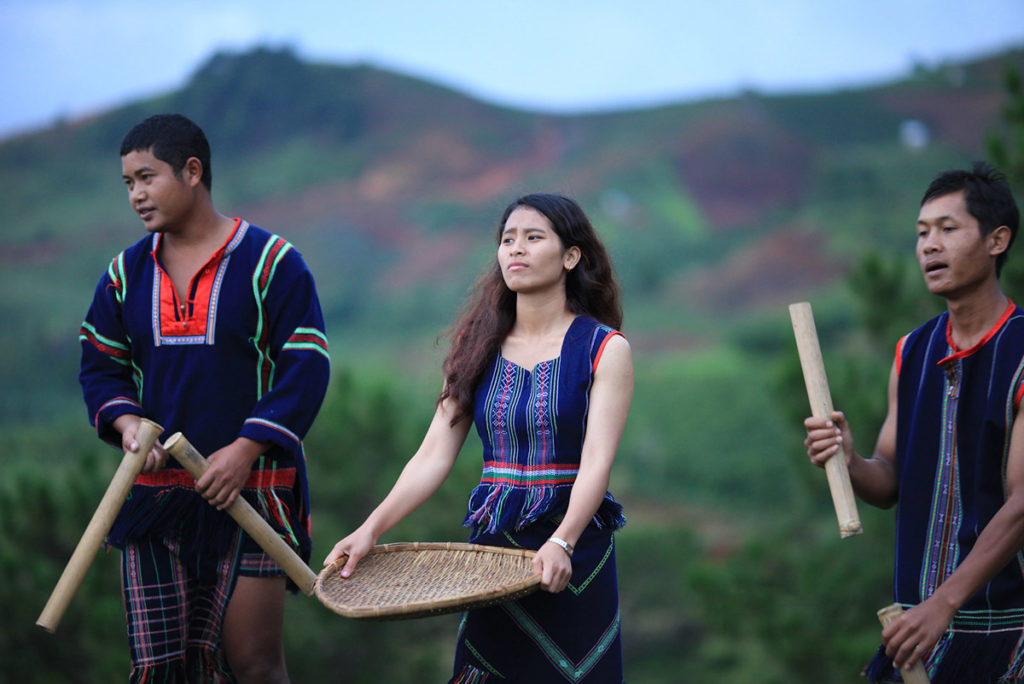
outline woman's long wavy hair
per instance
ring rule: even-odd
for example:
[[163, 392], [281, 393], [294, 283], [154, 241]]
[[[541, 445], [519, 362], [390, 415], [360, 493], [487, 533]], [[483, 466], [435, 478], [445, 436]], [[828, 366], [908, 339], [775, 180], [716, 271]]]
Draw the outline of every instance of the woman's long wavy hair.
[[[496, 257], [490, 268], [477, 281], [459, 316], [447, 333], [451, 340], [451, 347], [443, 363], [445, 386], [438, 399], [439, 404], [448, 399], [454, 400], [456, 410], [451, 425], [472, 417], [475, 391], [488, 366], [516, 321], [516, 294], [506, 286]], [[582, 252], [579, 262], [566, 276], [565, 286], [568, 309], [575, 314], [584, 314], [617, 330], [622, 324], [620, 292], [607, 251], [597, 236], [589, 220], [577, 203], [571, 199], [556, 194], [536, 193], [519, 197], [506, 208], [498, 225], [496, 240], [498, 244], [510, 214], [518, 207], [529, 207], [544, 215], [551, 223], [565, 250], [575, 245]]]

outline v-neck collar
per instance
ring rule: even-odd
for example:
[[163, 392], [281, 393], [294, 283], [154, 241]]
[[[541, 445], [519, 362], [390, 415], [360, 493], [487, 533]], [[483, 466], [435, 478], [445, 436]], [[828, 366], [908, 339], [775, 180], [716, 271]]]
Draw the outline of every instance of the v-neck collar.
[[968, 349], [964, 350], [958, 349], [952, 337], [951, 320], [947, 312], [947, 318], [945, 335], [948, 347], [954, 352], [938, 362], [941, 365], [965, 358], [973, 354], [993, 338], [1011, 316], [1016, 308], [1014, 302], [1007, 296], [1008, 306], [994, 325], [979, 341]]
[[572, 321], [563, 336], [558, 355], [550, 359], [543, 360], [538, 362], [530, 369], [527, 368], [505, 357], [499, 346], [499, 358], [504, 362], [530, 375], [534, 373], [538, 367], [546, 364], [550, 364], [561, 359], [564, 354], [566, 344], [573, 329], [584, 316], [577, 314]]

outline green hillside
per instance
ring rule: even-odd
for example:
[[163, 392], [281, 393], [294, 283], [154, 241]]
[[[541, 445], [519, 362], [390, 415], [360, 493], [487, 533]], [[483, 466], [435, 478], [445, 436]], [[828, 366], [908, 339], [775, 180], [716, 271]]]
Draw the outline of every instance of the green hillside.
[[[871, 440], [883, 393], [891, 326], [927, 315], [913, 287], [872, 325], [857, 296], [907, 276], [919, 195], [937, 170], [985, 156], [985, 135], [1004, 131], [1006, 67], [1024, 68], [1024, 49], [966, 63], [917, 70], [896, 82], [835, 92], [740, 96], [639, 110], [562, 117], [493, 106], [433, 84], [374, 68], [302, 62], [286, 49], [215, 55], [175, 92], [0, 142], [0, 347], [0, 426], [10, 438], [0, 460], [8, 476], [0, 487], [0, 571], [10, 578], [0, 600], [13, 626], [0, 640], [0, 680], [25, 681], [20, 663], [47, 663], [40, 681], [103, 681], [123, 675], [123, 643], [96, 635], [120, 621], [114, 555], [99, 559], [57, 642], [29, 628], [114, 467], [115, 454], [99, 445], [87, 424], [77, 382], [78, 326], [110, 257], [143, 235], [120, 180], [118, 145], [127, 128], [152, 113], [177, 110], [201, 123], [213, 145], [213, 192], [218, 208], [284, 235], [301, 251], [315, 274], [328, 326], [334, 371], [329, 398], [307, 442], [313, 486], [315, 561], [381, 497], [422, 435], [439, 385], [444, 332], [465, 293], [493, 255], [496, 219], [515, 195], [541, 189], [577, 197], [605, 238], [625, 289], [626, 331], [637, 363], [636, 398], [611, 485], [630, 522], [618, 539], [628, 674], [636, 682], [852, 682], [877, 641], [876, 609], [888, 601], [890, 514], [862, 510], [868, 534], [839, 543], [823, 477], [805, 462], [798, 418], [807, 408], [785, 305], [812, 300], [836, 396]], [[352, 681], [443, 681], [454, 627], [443, 620], [365, 626], [330, 615], [314, 602], [295, 599], [286, 629], [293, 681], [313, 681], [345, 667]], [[387, 540], [463, 539], [460, 510], [479, 473], [478, 446], [468, 445], [450, 483]], [[847, 352], [870, 361], [849, 363]]]
[[[718, 344], [735, 326], [761, 316], [774, 317], [785, 301], [828, 293], [867, 246], [901, 247], [917, 194], [936, 169], [979, 156], [983, 135], [999, 123], [1000, 71], [1006, 63], [1024, 63], [1024, 52], [918, 73], [901, 82], [858, 91], [771, 97], [750, 93], [730, 99], [588, 116], [552, 116], [492, 107], [438, 86], [364, 66], [344, 67], [301, 62], [287, 51], [259, 50], [247, 54], [214, 56], [180, 91], [0, 143], [1, 219], [3, 344], [11, 356], [0, 379], [5, 387], [19, 387], [0, 404], [0, 424], [34, 422], [75, 395], [76, 329], [98, 276], [112, 254], [141, 234], [119, 182], [117, 147], [125, 129], [151, 112], [180, 110], [204, 125], [214, 146], [215, 197], [222, 209], [285, 235], [306, 255], [317, 277], [338, 358], [372, 349], [404, 359], [441, 331], [488, 256], [495, 217], [515, 194], [540, 189], [572, 193], [587, 207], [609, 244], [627, 293], [627, 328], [640, 351], [682, 351]], [[909, 150], [899, 137], [907, 121], [917, 121], [930, 137], [927, 145]]]
[[[75, 393], [76, 327], [104, 262], [141, 233], [119, 183], [117, 147], [128, 126], [155, 111], [180, 111], [204, 125], [214, 145], [215, 198], [223, 209], [286, 235], [307, 257], [319, 282], [336, 349], [366, 352], [367, 345], [403, 356], [440, 332], [487, 257], [495, 218], [508, 201], [523, 190], [550, 189], [573, 195], [591, 212], [609, 244], [628, 297], [627, 328], [641, 349], [678, 350], [718, 343], [736, 320], [770, 313], [787, 300], [829, 290], [867, 245], [901, 246], [916, 194], [937, 168], [978, 157], [983, 134], [998, 124], [1001, 66], [1024, 61], [1021, 53], [914, 75], [902, 82], [863, 90], [811, 95], [739, 97], [594, 116], [558, 117], [499, 109], [427, 83], [365, 67], [338, 67], [301, 62], [288, 51], [258, 50], [243, 55], [216, 55], [180, 90], [83, 121], [69, 122], [0, 143], [2, 296], [3, 344], [14, 356], [3, 372], [3, 384], [23, 389], [0, 404], [0, 424], [30, 422]], [[909, 150], [900, 140], [900, 127], [913, 120], [929, 131], [929, 144]]]

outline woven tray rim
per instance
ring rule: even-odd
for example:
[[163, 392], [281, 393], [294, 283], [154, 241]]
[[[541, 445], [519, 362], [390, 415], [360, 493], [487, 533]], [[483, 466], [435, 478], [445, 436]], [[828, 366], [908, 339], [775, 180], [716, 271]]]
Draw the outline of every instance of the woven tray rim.
[[[320, 602], [331, 611], [345, 617], [361, 619], [404, 619], [445, 614], [493, 604], [525, 596], [539, 588], [541, 575], [536, 573], [523, 580], [461, 597], [415, 601], [402, 604], [367, 607], [350, 607], [336, 603], [325, 592], [322, 585], [344, 566], [348, 556], [344, 556], [322, 570], [317, 576], [314, 586], [314, 593]], [[457, 542], [398, 542], [375, 545], [366, 556], [375, 555], [427, 551], [458, 551], [494, 555], [508, 555], [532, 559], [537, 553], [532, 550], [482, 545]]]

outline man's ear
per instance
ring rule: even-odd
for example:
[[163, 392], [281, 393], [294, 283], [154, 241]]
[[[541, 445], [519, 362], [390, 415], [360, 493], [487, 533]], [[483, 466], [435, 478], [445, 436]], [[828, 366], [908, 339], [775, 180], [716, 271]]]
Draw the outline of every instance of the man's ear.
[[204, 169], [201, 161], [195, 157], [191, 157], [186, 160], [182, 170], [182, 177], [191, 187], [201, 183]]
[[1007, 251], [1009, 246], [1012, 234], [1008, 226], [1004, 225], [995, 229], [987, 236], [989, 244], [989, 252], [991, 256], [996, 256]]

